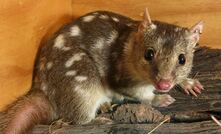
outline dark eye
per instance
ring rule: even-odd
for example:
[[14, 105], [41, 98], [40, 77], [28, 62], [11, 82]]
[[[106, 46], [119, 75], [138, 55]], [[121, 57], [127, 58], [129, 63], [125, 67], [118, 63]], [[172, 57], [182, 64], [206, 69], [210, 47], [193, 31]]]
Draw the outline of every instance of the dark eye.
[[178, 58], [179, 62], [180, 65], [184, 65], [186, 61], [184, 54], [180, 54]]
[[148, 61], [152, 61], [154, 58], [154, 53], [153, 49], [147, 49], [145, 52], [144, 58]]

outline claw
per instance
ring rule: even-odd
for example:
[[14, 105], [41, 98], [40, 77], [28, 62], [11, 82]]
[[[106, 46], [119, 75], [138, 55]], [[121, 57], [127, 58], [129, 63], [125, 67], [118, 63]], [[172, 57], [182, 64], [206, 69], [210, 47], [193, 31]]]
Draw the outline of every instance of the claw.
[[190, 95], [189, 91], [186, 89], [184, 89], [184, 90], [187, 95]]
[[197, 97], [197, 94], [191, 89], [189, 89], [190, 93], [196, 97]]
[[198, 82], [195, 86], [202, 90], [204, 90], [203, 86], [199, 83]]
[[201, 93], [201, 89], [197, 87], [193, 87], [193, 90], [200, 94]]

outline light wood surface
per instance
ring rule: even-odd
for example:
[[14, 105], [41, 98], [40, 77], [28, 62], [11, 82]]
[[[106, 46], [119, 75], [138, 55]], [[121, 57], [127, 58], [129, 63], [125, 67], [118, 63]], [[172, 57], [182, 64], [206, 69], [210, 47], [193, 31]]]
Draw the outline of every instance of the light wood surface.
[[26, 92], [30, 88], [34, 59], [40, 43], [46, 39], [63, 24], [69, 21], [73, 18], [76, 18], [88, 12], [96, 10], [107, 10], [120, 13], [139, 20], [145, 7], [148, 7], [152, 18], [155, 19], [185, 26], [190, 26], [200, 20], [205, 20], [205, 27], [201, 39], [201, 45], [206, 45], [215, 48], [221, 48], [221, 41], [220, 37], [221, 33], [221, 0], [153, 0], [87, 0], [63, 0], [65, 1], [57, 0], [10, 0], [12, 1], [2, 0], [0, 2], [0, 109], [4, 106], [12, 101], [17, 97]]

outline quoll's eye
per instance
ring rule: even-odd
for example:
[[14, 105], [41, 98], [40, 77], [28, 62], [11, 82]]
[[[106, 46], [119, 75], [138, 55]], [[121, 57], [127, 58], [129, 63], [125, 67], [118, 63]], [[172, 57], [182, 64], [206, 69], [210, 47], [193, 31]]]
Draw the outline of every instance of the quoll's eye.
[[153, 49], [148, 49], [145, 51], [144, 58], [148, 61], [152, 61], [154, 58], [154, 53]]
[[184, 54], [180, 54], [178, 58], [179, 62], [180, 65], [184, 65], [186, 61], [185, 55]]

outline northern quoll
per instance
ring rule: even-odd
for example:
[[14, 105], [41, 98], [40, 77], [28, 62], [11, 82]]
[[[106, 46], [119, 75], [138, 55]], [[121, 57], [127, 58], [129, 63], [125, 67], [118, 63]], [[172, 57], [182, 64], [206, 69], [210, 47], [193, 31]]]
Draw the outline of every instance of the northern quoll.
[[95, 118], [96, 112], [100, 105], [106, 102], [109, 102], [117, 98], [121, 99], [125, 96], [131, 98], [144, 102], [148, 102], [155, 106], [165, 107], [176, 101], [168, 94], [155, 95], [152, 91], [167, 92], [175, 85], [179, 83], [186, 93], [190, 93], [196, 96], [203, 88], [201, 84], [196, 80], [187, 77], [191, 70], [195, 46], [199, 39], [199, 35], [202, 31], [203, 26], [203, 22], [198, 23], [189, 29], [171, 24], [158, 21], [151, 21], [147, 10], [146, 10], [142, 21], [136, 21], [124, 16], [115, 13], [104, 11], [98, 11], [87, 14], [60, 29], [48, 43], [43, 46], [39, 52], [34, 71], [34, 78], [31, 90], [4, 110], [0, 120], [1, 131], [7, 134], [20, 134], [30, 132], [34, 125], [39, 124], [48, 124], [57, 119], [61, 118], [67, 121], [72, 121], [73, 124], [84, 124], [89, 122]]

